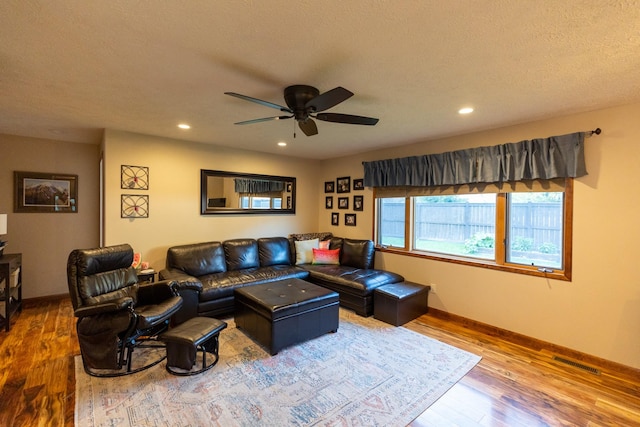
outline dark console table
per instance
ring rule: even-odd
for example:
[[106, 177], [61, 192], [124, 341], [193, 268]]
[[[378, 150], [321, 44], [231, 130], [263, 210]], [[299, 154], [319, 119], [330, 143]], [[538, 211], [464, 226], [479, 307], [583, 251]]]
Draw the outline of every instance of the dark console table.
[[5, 331], [9, 331], [10, 327], [10, 319], [13, 314], [22, 310], [22, 271], [21, 254], [5, 254], [0, 257], [0, 301], [4, 307], [4, 313], [0, 315], [0, 325], [4, 325]]

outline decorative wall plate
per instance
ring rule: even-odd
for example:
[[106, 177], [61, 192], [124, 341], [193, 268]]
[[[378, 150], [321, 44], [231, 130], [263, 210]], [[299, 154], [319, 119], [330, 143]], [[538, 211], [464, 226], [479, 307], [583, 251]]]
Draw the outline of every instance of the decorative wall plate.
[[121, 165], [121, 189], [126, 189], [149, 190], [149, 168], [142, 166]]
[[121, 218], [149, 218], [149, 195], [141, 195], [123, 194], [121, 197]]

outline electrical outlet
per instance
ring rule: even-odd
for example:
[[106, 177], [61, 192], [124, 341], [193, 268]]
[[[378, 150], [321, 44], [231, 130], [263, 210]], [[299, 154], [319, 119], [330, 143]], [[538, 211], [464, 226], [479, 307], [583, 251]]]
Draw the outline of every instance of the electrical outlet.
[[435, 294], [437, 293], [437, 289], [436, 291], [437, 285], [433, 283], [431, 283], [430, 286], [430, 293]]

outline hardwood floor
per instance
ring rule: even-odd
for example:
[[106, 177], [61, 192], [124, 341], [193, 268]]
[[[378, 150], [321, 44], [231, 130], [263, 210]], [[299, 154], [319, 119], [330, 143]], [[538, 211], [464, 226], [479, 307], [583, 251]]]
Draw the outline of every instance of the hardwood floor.
[[[640, 425], [640, 374], [631, 369], [616, 371], [609, 365], [602, 367], [599, 375], [553, 360], [554, 353], [543, 347], [530, 348], [519, 343], [514, 343], [455, 319], [443, 319], [429, 313], [405, 325], [410, 329], [482, 356], [481, 362], [467, 375], [410, 425], [414, 427], [433, 426], [630, 426]], [[26, 300], [22, 313], [15, 317], [10, 333], [0, 332], [0, 426], [73, 426], [75, 401], [73, 359], [79, 352], [72, 309], [69, 299]]]

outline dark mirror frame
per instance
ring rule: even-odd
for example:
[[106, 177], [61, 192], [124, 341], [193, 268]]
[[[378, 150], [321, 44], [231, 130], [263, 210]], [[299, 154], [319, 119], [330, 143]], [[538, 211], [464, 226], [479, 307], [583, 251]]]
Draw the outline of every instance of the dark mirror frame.
[[[201, 169], [201, 215], [239, 215], [256, 214], [260, 215], [269, 214], [295, 214], [296, 204], [296, 178], [292, 177], [275, 176], [213, 170]], [[250, 208], [246, 209], [239, 208], [213, 207], [208, 207], [208, 177], [234, 178], [278, 181], [285, 182], [285, 188], [282, 199], [282, 209], [254, 209]]]

